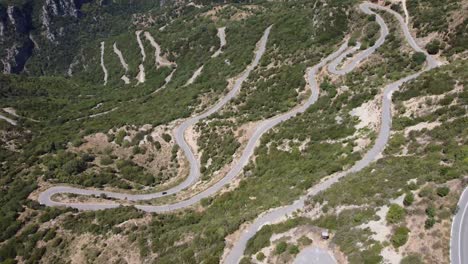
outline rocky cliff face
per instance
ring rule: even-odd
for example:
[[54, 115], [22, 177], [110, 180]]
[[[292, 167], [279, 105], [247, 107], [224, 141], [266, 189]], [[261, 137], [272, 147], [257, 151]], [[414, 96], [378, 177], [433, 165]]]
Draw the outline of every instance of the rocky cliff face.
[[[44, 39], [52, 45], [59, 45], [58, 38], [64, 34], [63, 26], [56, 26], [55, 21], [59, 18], [67, 18], [78, 19], [81, 15], [80, 10], [83, 4], [92, 0], [40, 0], [40, 4], [32, 2], [37, 0], [31, 0], [20, 6], [0, 6], [0, 47], [2, 51], [0, 51], [0, 60], [3, 65], [2, 73], [19, 73], [23, 71], [25, 64], [31, 56], [36, 45], [31, 36], [34, 35]], [[35, 20], [39, 20], [39, 25], [33, 25]], [[41, 10], [36, 10], [39, 6]]]
[[2, 47], [2, 51], [0, 60], [3, 65], [2, 73], [17, 73], [22, 71], [27, 60], [30, 56], [34, 45], [28, 36], [29, 32], [32, 28], [30, 8], [28, 4], [20, 7], [14, 6], [0, 7], [0, 47]]
[[81, 14], [81, 6], [85, 3], [90, 2], [90, 0], [46, 0], [42, 7], [40, 18], [41, 22], [45, 35], [48, 40], [57, 44], [56, 40], [56, 36], [57, 32], [54, 32], [52, 25], [54, 17], [65, 17], [78, 18]]
[[[34, 0], [6, 1], [0, 1], [0, 71], [6, 74], [15, 73], [26, 73], [30, 75], [46, 75], [67, 74], [67, 70], [71, 64], [77, 64], [75, 57], [88, 45], [93, 47], [96, 38], [104, 38], [126, 32], [131, 24], [132, 14], [145, 12], [166, 3], [172, 0], [121, 0], [117, 1], [107, 0]], [[89, 7], [83, 8], [86, 3]]]

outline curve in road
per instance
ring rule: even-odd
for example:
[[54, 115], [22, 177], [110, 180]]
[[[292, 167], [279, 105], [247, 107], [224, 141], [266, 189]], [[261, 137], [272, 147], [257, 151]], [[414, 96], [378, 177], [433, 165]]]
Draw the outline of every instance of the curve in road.
[[458, 203], [458, 211], [453, 219], [451, 230], [450, 252], [450, 256], [451, 264], [463, 264], [468, 263], [468, 249], [467, 251], [468, 243], [468, 187], [463, 192]]
[[[235, 241], [233, 247], [228, 253], [223, 263], [233, 264], [237, 264], [243, 256], [244, 251], [249, 240], [265, 225], [278, 222], [294, 212], [304, 207], [305, 202], [308, 197], [313, 196], [329, 188], [343, 177], [361, 170], [377, 159], [379, 155], [384, 149], [390, 135], [391, 125], [391, 100], [392, 93], [396, 90], [404, 83], [417, 77], [424, 72], [429, 70], [439, 65], [437, 61], [431, 57], [417, 45], [410, 33], [402, 17], [397, 13], [390, 9], [366, 2], [361, 4], [360, 8], [364, 13], [371, 14], [375, 14], [377, 21], [381, 27], [379, 40], [383, 42], [376, 41], [375, 45], [363, 52], [355, 56], [351, 62], [346, 65], [343, 69], [337, 71], [336, 67], [344, 57], [341, 48], [338, 55], [328, 57], [309, 71], [309, 82], [314, 90], [318, 91], [318, 87], [315, 76], [317, 70], [325, 65], [328, 61], [333, 60], [333, 66], [328, 69], [334, 74], [345, 74], [358, 66], [359, 62], [371, 55], [383, 43], [388, 32], [388, 28], [382, 18], [370, 9], [377, 9], [386, 11], [391, 13], [398, 19], [407, 41], [413, 48], [416, 51], [425, 53], [427, 66], [424, 70], [401, 79], [393, 83], [387, 85], [384, 89], [382, 101], [381, 126], [375, 143], [371, 149], [357, 162], [348, 170], [332, 175], [313, 187], [303, 196], [290, 205], [273, 209], [261, 215], [241, 233], [240, 237]], [[348, 47], [345, 42], [345, 49]]]
[[[93, 190], [89, 190], [64, 186], [58, 186], [52, 187], [41, 193], [38, 199], [39, 203], [49, 206], [66, 206], [76, 208], [80, 210], [98, 210], [112, 208], [120, 206], [118, 203], [101, 204], [93, 203], [70, 203], [56, 202], [51, 199], [53, 195], [61, 193], [69, 193], [81, 195], [92, 195], [99, 196], [103, 194], [111, 198], [131, 201], [148, 200], [177, 193], [194, 184], [200, 179], [200, 165], [198, 161], [184, 137], [185, 131], [199, 121], [209, 116], [218, 111], [236, 95], [254, 68], [257, 66], [265, 51], [267, 42], [272, 25], [265, 30], [263, 35], [257, 45], [254, 58], [252, 62], [236, 80], [232, 88], [227, 95], [211, 108], [205, 112], [197, 116], [188, 119], [175, 129], [174, 133], [176, 142], [183, 151], [190, 164], [190, 169], [189, 176], [180, 184], [170, 189], [160, 192], [145, 194], [131, 194]], [[178, 203], [160, 206], [145, 206], [137, 205], [136, 207], [148, 212], [162, 212], [187, 207], [215, 193], [239, 173], [246, 164], [254, 149], [256, 142], [260, 137], [269, 127], [262, 123], [262, 127], [257, 129], [256, 133], [257, 137], [250, 140], [241, 157], [242, 162], [235, 164], [227, 175], [213, 186], [189, 199]]]

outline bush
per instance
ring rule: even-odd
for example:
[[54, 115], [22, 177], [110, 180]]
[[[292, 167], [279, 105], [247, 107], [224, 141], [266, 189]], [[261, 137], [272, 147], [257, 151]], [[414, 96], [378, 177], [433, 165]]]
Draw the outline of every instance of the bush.
[[77, 174], [82, 172], [87, 169], [86, 168], [87, 166], [85, 162], [84, 162], [80, 159], [74, 159], [65, 163], [62, 168], [68, 175], [72, 175]]
[[401, 260], [400, 264], [423, 264], [422, 258], [421, 255], [414, 253], [412, 253], [407, 256], [406, 256]]
[[276, 254], [279, 254], [277, 255], [284, 253], [286, 251], [288, 244], [286, 242], [282, 241], [280, 242], [276, 245], [276, 249], [275, 250]]
[[404, 219], [406, 212], [404, 208], [396, 204], [392, 204], [387, 214], [386, 219], [388, 223], [395, 224], [400, 222]]
[[432, 196], [433, 194], [433, 189], [431, 187], [427, 186], [423, 188], [419, 191], [418, 196], [423, 198], [424, 197], [428, 198]]
[[433, 227], [436, 221], [435, 221], [434, 217], [428, 217], [425, 222], [425, 229], [429, 229]]
[[425, 211], [427, 216], [430, 217], [435, 217], [435, 215], [436, 209], [432, 206], [428, 206]]
[[410, 206], [414, 201], [414, 197], [413, 193], [410, 192], [406, 194], [404, 198], [403, 203], [406, 206]]
[[448, 195], [450, 190], [449, 189], [448, 187], [444, 186], [442, 187], [438, 187], [436, 191], [437, 195], [441, 196], [439, 197], [444, 197]]
[[434, 39], [426, 45], [426, 49], [429, 54], [433, 55], [438, 53], [440, 49], [441, 45], [440, 41], [436, 39]]
[[124, 138], [127, 134], [125, 130], [120, 130], [115, 137], [115, 143], [119, 145], [122, 145], [123, 141]]
[[308, 246], [308, 245], [312, 244], [312, 240], [309, 238], [305, 236], [301, 236], [303, 237], [299, 238], [298, 242], [302, 245], [304, 246]]
[[291, 245], [288, 250], [289, 254], [294, 255], [298, 254], [300, 251], [298, 247], [299, 246], [293, 245]]
[[103, 156], [100, 160], [100, 164], [104, 166], [109, 165], [113, 163], [113, 159], [109, 156]]
[[404, 245], [407, 242], [408, 238], [409, 230], [408, 228], [404, 226], [401, 226], [396, 228], [394, 233], [392, 236], [391, 241], [394, 247], [397, 248]]
[[420, 65], [424, 63], [426, 59], [426, 55], [424, 53], [420, 52], [415, 52], [412, 57], [412, 59], [416, 64]]
[[159, 141], [154, 141], [153, 145], [155, 146], [156, 150], [160, 150], [161, 149], [161, 145]]
[[264, 253], [260, 252], [256, 255], [256, 259], [259, 261], [263, 261], [264, 260], [266, 256], [265, 257]]
[[163, 140], [167, 142], [170, 142], [172, 138], [169, 134], [165, 133], [162, 135]]
[[115, 139], [115, 135], [113, 134], [107, 134], [107, 138], [108, 142], [113, 142]]
[[80, 138], [73, 140], [72, 143], [73, 147], [77, 147], [81, 146], [84, 142], [85, 141]]

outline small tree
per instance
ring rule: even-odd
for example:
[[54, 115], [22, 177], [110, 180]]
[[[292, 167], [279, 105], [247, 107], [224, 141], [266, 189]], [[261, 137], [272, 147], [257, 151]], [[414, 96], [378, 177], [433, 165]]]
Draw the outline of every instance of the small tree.
[[172, 138], [169, 134], [165, 133], [162, 135], [163, 140], [167, 142], [170, 142]]
[[404, 205], [406, 206], [410, 206], [414, 201], [414, 197], [413, 193], [409, 192], [405, 195], [403, 202]]
[[425, 211], [427, 216], [430, 217], [435, 217], [435, 215], [436, 209], [431, 205], [427, 207]]
[[415, 52], [412, 57], [412, 60], [418, 65], [420, 65], [424, 63], [426, 59], [426, 55], [422, 52]]
[[156, 150], [160, 150], [161, 149], [161, 145], [159, 141], [154, 141], [153, 145], [155, 146]]
[[438, 53], [441, 47], [441, 44], [439, 40], [435, 39], [434, 39], [426, 45], [426, 50], [427, 50], [429, 54], [433, 55]]
[[288, 250], [289, 254], [294, 255], [298, 254], [300, 251], [298, 247], [299, 246], [293, 245], [291, 245]]
[[392, 236], [391, 241], [394, 247], [397, 248], [402, 246], [407, 242], [408, 238], [409, 230], [408, 228], [404, 226], [401, 226], [396, 228], [394, 233]]
[[256, 256], [256, 259], [259, 261], [263, 261], [265, 258], [266, 257], [263, 252], [259, 252]]
[[390, 224], [395, 224], [400, 222], [404, 219], [406, 212], [404, 208], [396, 204], [393, 204], [391, 205], [386, 217], [387, 222], [392, 223]]
[[406, 256], [401, 260], [400, 264], [422, 264], [424, 263], [422, 259], [421, 255], [414, 253], [412, 253], [407, 256]]
[[115, 143], [119, 145], [121, 145], [123, 142], [124, 137], [127, 135], [126, 131], [124, 130], [119, 130], [116, 136], [115, 137]]
[[434, 217], [428, 217], [425, 222], [425, 229], [429, 229], [433, 227], [436, 221], [435, 221]]
[[283, 241], [279, 242], [276, 246], [276, 254], [281, 254], [286, 251], [288, 245], [287, 244], [285, 241]]
[[438, 187], [436, 191], [437, 193], [440, 197], [444, 197], [448, 195], [450, 190], [449, 189], [448, 187], [444, 186], [442, 187]]
[[300, 237], [298, 241], [301, 245], [305, 246], [309, 246], [308, 245], [312, 244], [312, 240], [306, 236], [303, 235], [301, 238]]

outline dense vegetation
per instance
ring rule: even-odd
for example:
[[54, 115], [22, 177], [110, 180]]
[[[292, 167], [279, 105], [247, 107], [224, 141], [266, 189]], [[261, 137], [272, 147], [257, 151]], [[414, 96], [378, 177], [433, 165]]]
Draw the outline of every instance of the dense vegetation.
[[[354, 72], [342, 77], [320, 77], [321, 97], [308, 111], [282, 124], [264, 136], [255, 152], [255, 159], [244, 170], [241, 180], [235, 190], [202, 200], [201, 207], [171, 214], [146, 215], [130, 206], [98, 212], [82, 212], [41, 207], [33, 200], [38, 183], [67, 183], [99, 188], [111, 186], [124, 189], [157, 185], [168, 179], [163, 175], [152, 175], [144, 168], [127, 159], [118, 159], [111, 153], [105, 153], [97, 159], [94, 154], [70, 152], [69, 147], [83, 144], [83, 136], [102, 131], [119, 146], [131, 148], [134, 155], [144, 152], [137, 144], [146, 134], [141, 133], [127, 141], [122, 127], [126, 125], [165, 124], [203, 110], [223, 95], [227, 86], [226, 79], [238, 75], [251, 60], [255, 45], [266, 26], [273, 25], [265, 55], [236, 98], [219, 113], [198, 124], [196, 128], [201, 134], [198, 144], [202, 152], [203, 180], [209, 180], [215, 172], [232, 162], [232, 156], [241, 149], [238, 127], [282, 113], [301, 103], [309, 94], [305, 90], [304, 71], [334, 50], [348, 32], [352, 43], [360, 41], [363, 49], [378, 39], [378, 29], [373, 16], [366, 16], [357, 10], [355, 1], [300, 1], [289, 2], [254, 2], [257, 9], [238, 3], [232, 4], [216, 13], [216, 18], [203, 15], [214, 7], [208, 4], [200, 8], [192, 6], [160, 7], [158, 1], [117, 1], [103, 7], [94, 2], [81, 6], [81, 19], [55, 18], [53, 26], [64, 26], [65, 35], [58, 46], [44, 44], [42, 39], [33, 32], [42, 47], [26, 64], [30, 75], [0, 75], [0, 106], [17, 108], [18, 117], [2, 113], [18, 120], [18, 127], [0, 120], [0, 173], [0, 262], [14, 262], [15, 257], [34, 264], [45, 256], [53, 263], [66, 262], [74, 236], [87, 234], [98, 240], [117, 234], [128, 238], [139, 248], [142, 259], [157, 256], [156, 263], [218, 263], [226, 243], [225, 238], [263, 211], [291, 202], [324, 177], [347, 168], [356, 161], [369, 146], [359, 147], [356, 139], [366, 138], [371, 144], [376, 132], [368, 128], [357, 129], [358, 118], [352, 116], [351, 110], [375, 99], [385, 84], [420, 70], [424, 59], [420, 53], [409, 52], [396, 23], [388, 14], [382, 13], [390, 28], [386, 42], [371, 59]], [[332, 240], [352, 263], [378, 263], [381, 259], [380, 252], [385, 246], [403, 247], [408, 240], [408, 228], [404, 223], [412, 214], [415, 199], [423, 199], [425, 229], [430, 230], [449, 217], [456, 208], [434, 205], [456, 197], [457, 193], [448, 189], [448, 182], [467, 174], [466, 123], [466, 61], [457, 62], [426, 73], [394, 95], [396, 110], [393, 127], [395, 132], [381, 160], [359, 173], [350, 176], [327, 191], [310, 200], [310, 205], [322, 204], [323, 216], [316, 219], [297, 218], [274, 226], [265, 226], [249, 243], [244, 262], [266, 257], [256, 253], [269, 244], [270, 236], [301, 225], [312, 225], [330, 229], [335, 234]], [[388, 246], [374, 241], [369, 230], [356, 227], [376, 219], [376, 208], [386, 204], [391, 208], [386, 218], [393, 228]], [[134, 31], [140, 28], [150, 32], [161, 46], [163, 54], [178, 66], [156, 68], [154, 64], [154, 49], [145, 41], [146, 61], [142, 62]], [[449, 38], [428, 43], [429, 53], [466, 51], [465, 21], [446, 34]], [[417, 97], [425, 98], [423, 107], [433, 108], [428, 113], [404, 115], [407, 110], [403, 103]], [[215, 28], [226, 25], [227, 45], [218, 59], [210, 57], [219, 44]], [[442, 30], [432, 21], [419, 21], [419, 14], [427, 9], [410, 7], [415, 14], [415, 26], [430, 32]], [[110, 75], [109, 84], [103, 85], [99, 44], [105, 40], [104, 59]], [[280, 242], [275, 248], [275, 254], [297, 254], [298, 246]], [[130, 68], [126, 74], [112, 49], [114, 42], [121, 49]], [[434, 128], [405, 132], [408, 128], [422, 122], [441, 122]], [[135, 79], [140, 62], [145, 66], [148, 81], [137, 85]], [[133, 23], [131, 15], [143, 12], [156, 19]], [[184, 86], [196, 69], [203, 64], [203, 73], [192, 85]], [[160, 141], [152, 141], [156, 150], [173, 139], [165, 132]], [[79, 63], [71, 78], [61, 76], [74, 60]], [[404, 208], [389, 204], [389, 200], [405, 194]], [[148, 221], [127, 229], [121, 224], [131, 219]], [[333, 208], [341, 205], [358, 205], [358, 209], [346, 209], [335, 215]], [[403, 259], [408, 263], [422, 261], [419, 255], [409, 255]], [[164, 79], [175, 69], [172, 81], [163, 89]], [[119, 79], [124, 73], [131, 77], [131, 84], [126, 85]], [[456, 1], [451, 1], [446, 12], [455, 11]], [[32, 1], [13, 1], [15, 5], [31, 5]], [[2, 1], [1, 13], [11, 1]], [[91, 117], [91, 115], [113, 110], [105, 115]], [[245, 18], [238, 19], [239, 14], [247, 14]], [[177, 153], [176, 146], [172, 151], [173, 158]]]

